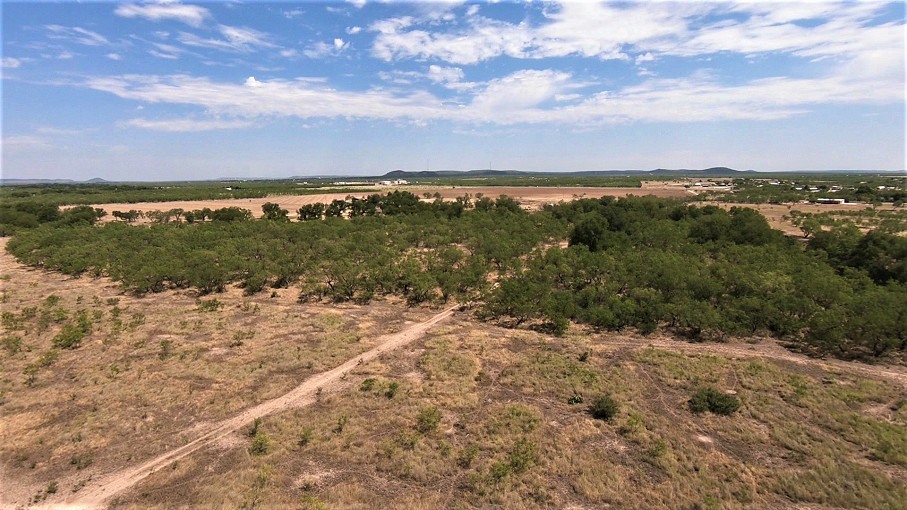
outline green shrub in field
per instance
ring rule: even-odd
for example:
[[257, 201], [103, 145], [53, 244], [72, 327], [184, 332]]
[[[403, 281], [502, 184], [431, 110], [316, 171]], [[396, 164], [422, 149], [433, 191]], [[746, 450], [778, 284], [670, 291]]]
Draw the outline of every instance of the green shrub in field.
[[388, 387], [387, 391], [385, 392], [385, 396], [390, 399], [394, 398], [399, 389], [400, 385], [398, 382], [391, 382]]
[[75, 349], [79, 346], [86, 333], [78, 326], [70, 324], [65, 324], [62, 329], [52, 340], [54, 347]]
[[422, 433], [426, 433], [431, 431], [436, 430], [442, 418], [442, 414], [437, 407], [432, 406], [421, 409], [417, 419], [417, 430]]
[[590, 408], [590, 412], [594, 418], [607, 421], [611, 421], [617, 414], [619, 410], [619, 406], [609, 395], [603, 395], [596, 398]]
[[372, 390], [378, 382], [376, 378], [367, 378], [361, 383], [360, 387], [360, 391], [367, 392]]
[[701, 413], [707, 411], [717, 414], [724, 415], [731, 415], [739, 409], [740, 403], [735, 396], [722, 393], [713, 388], [700, 388], [693, 396], [689, 402], [690, 409], [695, 413]]
[[18, 353], [21, 349], [21, 338], [17, 336], [9, 336], [4, 338], [0, 342], [10, 355]]
[[264, 455], [270, 452], [271, 448], [271, 439], [267, 434], [260, 430], [258, 430], [252, 439], [252, 443], [249, 449], [249, 453], [253, 455]]

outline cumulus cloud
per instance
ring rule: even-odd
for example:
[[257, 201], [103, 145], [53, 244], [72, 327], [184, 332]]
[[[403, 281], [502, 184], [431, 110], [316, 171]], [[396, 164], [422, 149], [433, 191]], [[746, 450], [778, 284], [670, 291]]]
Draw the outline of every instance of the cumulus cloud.
[[351, 26], [353, 27], [348, 27], [344, 30], [347, 34], [354, 35], [360, 33], [362, 29], [360, 26]]
[[3, 57], [1, 62], [3, 68], [18, 68], [21, 64], [21, 60], [16, 58], [8, 57]]
[[122, 59], [121, 55], [120, 55], [116, 53], [109, 53], [105, 55], [108, 59], [116, 61], [120, 61]]
[[176, 3], [161, 3], [157, 4], [146, 4], [142, 5], [134, 4], [123, 4], [118, 6], [114, 12], [118, 16], [128, 18], [133, 18], [138, 17], [154, 21], [159, 21], [169, 19], [174, 19], [194, 27], [199, 27], [210, 15], [208, 9], [195, 5], [187, 5]]

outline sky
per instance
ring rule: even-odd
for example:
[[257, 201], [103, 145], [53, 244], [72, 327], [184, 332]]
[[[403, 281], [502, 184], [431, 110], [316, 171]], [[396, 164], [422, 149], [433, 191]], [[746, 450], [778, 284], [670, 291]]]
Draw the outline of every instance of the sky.
[[760, 171], [905, 169], [905, 4], [901, 2], [533, 2], [266, 2], [142, 3], [10, 2], [2, 1], [2, 177], [150, 181], [331, 175], [379, 175], [389, 171], [497, 169], [556, 172], [565, 171], [727, 167]]

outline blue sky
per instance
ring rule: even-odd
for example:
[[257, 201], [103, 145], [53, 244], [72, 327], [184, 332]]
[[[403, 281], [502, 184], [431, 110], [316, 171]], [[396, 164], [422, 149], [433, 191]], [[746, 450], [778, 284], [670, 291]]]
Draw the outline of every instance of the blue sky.
[[766, 171], [838, 169], [905, 169], [905, 8], [903, 2], [716, 2], [406, 2], [349, 2], [63, 3], [2, 2], [2, 177], [11, 178], [167, 180], [308, 175], [377, 175], [393, 170], [490, 168], [553, 171], [728, 167]]

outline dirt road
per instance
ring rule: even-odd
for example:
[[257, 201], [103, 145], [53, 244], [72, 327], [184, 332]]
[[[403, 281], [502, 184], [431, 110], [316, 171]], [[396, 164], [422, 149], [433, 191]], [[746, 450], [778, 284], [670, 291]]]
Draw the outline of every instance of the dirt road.
[[105, 501], [113, 496], [130, 488], [147, 476], [249, 424], [256, 418], [309, 405], [315, 402], [319, 394], [337, 391], [348, 384], [341, 380], [345, 374], [359, 365], [416, 340], [436, 324], [451, 316], [457, 307], [453, 306], [437, 314], [428, 320], [397, 333], [382, 337], [378, 346], [330, 370], [311, 377], [286, 394], [253, 407], [231, 418], [212, 425], [207, 432], [187, 444], [164, 453], [144, 463], [101, 476], [87, 484], [78, 494], [69, 496], [61, 501], [48, 500], [44, 508], [102, 508]]

